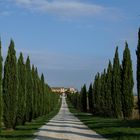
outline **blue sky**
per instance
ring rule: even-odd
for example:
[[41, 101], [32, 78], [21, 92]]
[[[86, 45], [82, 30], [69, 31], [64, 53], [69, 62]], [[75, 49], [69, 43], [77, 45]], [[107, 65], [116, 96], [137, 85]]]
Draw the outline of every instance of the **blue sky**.
[[140, 1], [138, 0], [107, 0], [109, 1], [101, 0], [0, 0], [0, 34], [2, 39], [3, 49], [3, 56], [5, 57], [9, 43], [9, 41], [12, 37], [15, 42], [17, 53], [18, 55], [21, 50], [24, 54], [25, 58], [30, 54], [31, 62], [38, 67], [39, 71], [44, 73], [46, 80], [50, 86], [63, 86], [70, 87], [72, 86], [79, 89], [84, 83], [88, 84], [93, 81], [95, 75], [98, 71], [102, 72], [107, 66], [109, 58], [112, 60], [114, 55], [115, 47], [119, 45], [120, 61], [122, 58], [122, 53], [124, 49], [124, 44], [127, 39], [130, 48], [133, 62], [134, 72], [134, 76], [135, 78], [136, 57], [135, 52], [137, 44], [137, 33], [140, 26], [140, 7], [139, 9]]

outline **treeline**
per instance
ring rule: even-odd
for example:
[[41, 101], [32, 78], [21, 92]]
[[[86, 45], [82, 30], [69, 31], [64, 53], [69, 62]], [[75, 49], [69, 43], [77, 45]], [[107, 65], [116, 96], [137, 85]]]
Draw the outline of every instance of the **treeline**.
[[58, 101], [58, 94], [53, 93], [51, 92], [51, 88], [46, 84], [44, 79], [44, 75], [39, 76], [37, 68], [33, 64], [31, 67], [30, 59], [28, 55], [26, 62], [24, 62], [24, 58], [21, 52], [18, 61], [16, 57], [16, 52], [14, 42], [15, 41], [11, 40], [9, 47], [7, 56], [4, 65], [4, 70], [3, 72], [2, 60], [3, 62], [1, 51], [1, 40], [0, 43], [0, 117], [2, 120], [0, 119], [0, 126], [3, 122], [6, 129], [14, 129], [18, 125], [24, 125], [26, 121], [27, 122], [30, 122], [37, 117], [45, 115], [52, 111], [53, 109], [56, 105]]
[[[134, 86], [133, 75], [132, 63], [130, 51], [128, 45], [127, 41], [125, 44], [125, 48], [123, 53], [123, 57], [122, 64], [120, 61], [118, 51], [118, 47], [116, 47], [115, 56], [114, 54], [113, 64], [109, 61], [107, 69], [104, 69], [102, 73], [97, 73], [94, 79], [94, 82], [90, 84], [88, 91], [87, 92], [86, 85], [82, 86], [80, 93], [72, 94], [68, 95], [69, 100], [71, 101], [75, 108], [76, 108], [82, 111], [87, 112], [87, 111], [97, 116], [107, 117], [124, 118], [131, 118], [132, 116], [134, 106], [134, 102], [133, 87]], [[136, 53], [137, 55], [137, 81], [138, 99], [139, 113], [140, 111], [140, 30], [139, 28], [138, 37], [138, 44]]]

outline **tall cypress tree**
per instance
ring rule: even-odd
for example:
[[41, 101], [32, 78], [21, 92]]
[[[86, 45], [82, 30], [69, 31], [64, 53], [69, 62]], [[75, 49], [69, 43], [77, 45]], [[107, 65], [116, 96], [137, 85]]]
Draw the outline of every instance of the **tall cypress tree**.
[[95, 78], [93, 86], [93, 113], [96, 115], [100, 115], [100, 111], [101, 109], [100, 105], [101, 93], [101, 82], [100, 73], [98, 73], [95, 77]]
[[37, 100], [36, 102], [37, 98], [36, 96], [37, 92], [37, 83], [36, 78], [34, 65], [32, 65], [32, 74], [33, 88], [33, 100], [32, 104], [33, 112], [33, 118], [36, 118], [37, 116]]
[[122, 98], [121, 91], [121, 68], [119, 58], [118, 52], [118, 48], [117, 46], [114, 59], [113, 68], [113, 79], [112, 83], [113, 83], [112, 89], [113, 87], [113, 93], [112, 91], [113, 95], [112, 93], [113, 105], [114, 117], [119, 118], [123, 117], [122, 116], [122, 111], [121, 96]]
[[124, 118], [128, 118], [132, 117], [133, 107], [134, 102], [133, 93], [133, 84], [134, 86], [133, 77], [132, 62], [130, 52], [130, 50], [129, 50], [127, 42], [126, 43], [125, 49], [123, 54], [122, 69], [122, 107]]
[[26, 84], [26, 120], [30, 122], [32, 120], [33, 116], [33, 83], [31, 70], [30, 61], [30, 59], [28, 55], [26, 62], [26, 77], [27, 81]]
[[3, 62], [1, 51], [1, 39], [0, 42], [0, 128], [1, 130], [1, 125], [2, 119], [1, 121], [2, 115], [2, 60]]
[[5, 126], [8, 129], [14, 129], [16, 125], [16, 121], [17, 105], [17, 100], [18, 84], [17, 69], [17, 65], [16, 52], [14, 46], [14, 42], [15, 41], [11, 40], [9, 48], [4, 67], [4, 71], [3, 88], [3, 119]]
[[22, 53], [21, 52], [18, 60], [18, 79], [19, 83], [18, 92], [18, 100], [17, 105], [18, 109], [17, 114], [17, 123], [20, 124], [24, 124], [26, 119], [25, 120], [26, 106], [26, 68], [24, 62]]
[[113, 116], [113, 110], [112, 112], [113, 107], [112, 109], [113, 104], [112, 99], [112, 65], [110, 60], [109, 62], [107, 71], [106, 82], [107, 87], [106, 90], [106, 101], [107, 115], [111, 117]]
[[83, 112], [87, 112], [87, 94], [86, 85], [84, 85], [81, 90], [81, 108]]
[[41, 79], [41, 90], [42, 94], [41, 101], [41, 105], [42, 115], [45, 115], [45, 85], [44, 76], [42, 72]]
[[92, 114], [93, 112], [93, 95], [92, 84], [90, 84], [88, 92], [88, 98], [89, 110]]
[[137, 91], [138, 97], [138, 101], [139, 115], [140, 113], [140, 29], [139, 27], [138, 36], [138, 43], [136, 52], [137, 58], [137, 77], [136, 75], [137, 79]]

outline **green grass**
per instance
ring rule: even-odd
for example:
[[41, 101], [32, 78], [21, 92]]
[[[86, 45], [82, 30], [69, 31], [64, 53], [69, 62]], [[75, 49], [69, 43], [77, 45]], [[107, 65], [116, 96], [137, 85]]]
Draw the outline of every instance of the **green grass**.
[[0, 134], [0, 140], [33, 140], [35, 138], [34, 133], [38, 131], [38, 127], [39, 128], [47, 122], [59, 112], [60, 107], [61, 103], [60, 102], [57, 106], [57, 108], [55, 108], [52, 112], [45, 116], [41, 117], [38, 118], [29, 123], [27, 123], [23, 126], [17, 126], [15, 130], [12, 131], [4, 130], [4, 128]]
[[68, 104], [71, 112], [77, 117], [86, 125], [93, 130], [100, 134], [104, 137], [110, 140], [140, 140], [140, 120], [125, 120], [119, 119], [107, 118], [95, 117], [92, 115], [87, 113], [83, 113], [78, 111], [72, 107], [72, 106], [69, 101]]

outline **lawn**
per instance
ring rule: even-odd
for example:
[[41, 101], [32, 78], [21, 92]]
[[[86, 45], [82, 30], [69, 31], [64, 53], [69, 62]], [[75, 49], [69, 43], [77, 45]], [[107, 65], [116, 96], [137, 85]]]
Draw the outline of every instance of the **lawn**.
[[3, 129], [1, 133], [0, 134], [0, 140], [33, 140], [35, 138], [34, 133], [38, 131], [38, 127], [39, 128], [47, 122], [53, 117], [57, 114], [60, 108], [61, 102], [59, 102], [59, 105], [58, 103], [57, 108], [55, 108], [52, 112], [45, 116], [41, 117], [38, 118], [29, 123], [27, 123], [23, 126], [18, 126], [17, 125], [16, 130], [12, 131], [8, 131]]
[[69, 107], [71, 112], [77, 117], [85, 124], [90, 128], [100, 134], [104, 137], [110, 140], [140, 140], [140, 120], [125, 120], [119, 119], [107, 118], [95, 117], [92, 115], [88, 113], [83, 113], [78, 111], [74, 109], [70, 103], [68, 102]]

